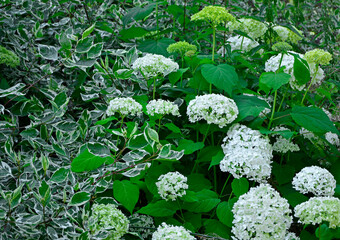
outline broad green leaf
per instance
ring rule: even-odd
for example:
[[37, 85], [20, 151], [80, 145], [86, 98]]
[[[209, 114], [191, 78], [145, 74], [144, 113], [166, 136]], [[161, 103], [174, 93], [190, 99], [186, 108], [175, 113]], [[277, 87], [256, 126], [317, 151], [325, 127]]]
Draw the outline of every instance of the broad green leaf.
[[227, 202], [222, 202], [217, 206], [216, 211], [216, 213], [219, 220], [224, 224], [229, 227], [232, 227], [233, 216], [232, 209], [232, 205]]
[[292, 110], [291, 115], [294, 121], [299, 125], [312, 132], [319, 134], [324, 134], [328, 132], [332, 132], [338, 134], [339, 134], [338, 130], [336, 128], [325, 113], [321, 109], [314, 107], [313, 107], [294, 106]]
[[128, 29], [123, 29], [118, 33], [122, 36], [120, 37], [125, 40], [130, 39], [138, 38], [142, 37], [148, 33], [149, 32], [145, 29], [140, 27], [131, 27]]
[[227, 64], [223, 64], [216, 66], [212, 64], [204, 64], [202, 67], [202, 73], [203, 77], [207, 80], [208, 83], [212, 83], [214, 86], [221, 90], [223, 90], [227, 92], [230, 97], [231, 97], [233, 88], [238, 85], [238, 76], [233, 67]]
[[255, 117], [259, 116], [260, 113], [265, 109], [270, 108], [269, 104], [265, 101], [258, 98], [255, 96], [239, 95], [234, 97], [234, 100], [238, 108], [239, 112], [238, 118], [236, 118], [240, 121], [250, 116]]
[[311, 78], [309, 67], [307, 61], [301, 58], [297, 55], [294, 55], [294, 63], [293, 67], [294, 71], [294, 76], [297, 81], [300, 85], [303, 85], [309, 82]]
[[226, 226], [217, 220], [215, 219], [208, 219], [204, 221], [205, 234], [210, 235], [212, 235], [216, 234], [221, 237], [225, 239], [230, 239], [230, 230], [228, 230], [227, 226]]
[[179, 142], [177, 149], [177, 151], [179, 151], [184, 150], [184, 154], [186, 155], [188, 154], [192, 154], [192, 153], [201, 149], [204, 147], [204, 143], [200, 142], [198, 142], [196, 143], [191, 140], [183, 139]]
[[198, 200], [197, 202], [189, 203], [184, 203], [183, 208], [189, 211], [198, 213], [202, 212], [207, 212], [211, 211], [214, 207], [216, 207], [220, 200], [215, 192], [212, 191], [207, 189], [203, 189], [202, 191], [197, 192], [197, 196], [196, 194]]
[[249, 183], [247, 179], [242, 177], [243, 178], [238, 179], [234, 179], [232, 182], [231, 187], [232, 185], [232, 190], [235, 195], [239, 197], [244, 194], [248, 192], [249, 188]]
[[205, 90], [209, 90], [209, 84], [206, 80], [202, 75], [201, 71], [195, 71], [194, 75], [189, 81], [189, 86], [192, 88], [197, 89], [202, 91]]
[[93, 37], [88, 37], [83, 39], [82, 39], [78, 41], [76, 48], [75, 52], [76, 51], [78, 53], [86, 53], [91, 49], [93, 41]]
[[70, 170], [69, 169], [61, 168], [59, 169], [53, 173], [53, 174], [50, 179], [51, 182], [59, 183], [65, 181], [68, 175]]
[[181, 132], [180, 128], [175, 125], [176, 124], [171, 123], [167, 123], [163, 125], [166, 127], [171, 131], [175, 133], [181, 133]]
[[139, 190], [138, 186], [134, 184], [129, 181], [125, 180], [121, 181], [117, 180], [113, 182], [113, 195], [115, 199], [119, 202], [132, 214], [134, 208], [139, 198]]
[[78, 172], [91, 171], [96, 169], [100, 167], [104, 162], [112, 160], [111, 159], [111, 157], [100, 157], [93, 154], [86, 148], [83, 152], [82, 152], [75, 158], [73, 160], [71, 164], [71, 170], [74, 172]]
[[156, 5], [154, 4], [148, 4], [148, 5], [141, 7], [138, 6], [130, 9], [125, 15], [122, 19], [123, 23], [124, 26], [131, 22], [133, 19], [137, 21], [145, 18], [152, 13]]
[[221, 149], [220, 151], [218, 151], [216, 155], [213, 156], [208, 170], [213, 166], [219, 165], [220, 163], [223, 159], [225, 155]]
[[16, 85], [6, 89], [0, 89], [0, 98], [5, 97], [9, 95], [13, 95], [11, 94], [18, 96], [23, 96], [24, 94], [20, 92], [19, 91], [23, 89], [26, 85], [22, 83], [20, 83], [16, 84]]
[[90, 35], [95, 28], [96, 23], [94, 23], [94, 24], [85, 30], [82, 35], [82, 39], [86, 38], [89, 34]]
[[176, 202], [172, 202], [163, 200], [153, 203], [149, 203], [147, 206], [143, 207], [138, 211], [137, 212], [141, 214], [144, 214], [149, 215], [153, 217], [165, 217], [172, 216], [178, 210], [178, 206]]
[[273, 168], [272, 172], [275, 177], [275, 178], [279, 185], [280, 185], [291, 182], [293, 178], [295, 173], [295, 169], [293, 166], [289, 165], [280, 165], [274, 162], [273, 164]]
[[71, 206], [80, 206], [84, 204], [90, 200], [91, 198], [91, 194], [87, 192], [79, 192], [75, 194], [74, 194], [71, 199], [68, 205]]
[[159, 40], [146, 40], [138, 45], [138, 49], [143, 52], [157, 54], [167, 57], [169, 56], [169, 54], [166, 50], [169, 45], [176, 42], [174, 40], [166, 38], [163, 38]]
[[198, 192], [204, 189], [211, 189], [212, 187], [212, 185], [210, 181], [202, 174], [201, 174], [196, 173], [192, 174], [187, 177], [188, 179], [189, 190]]
[[58, 51], [54, 46], [50, 46], [39, 44], [38, 47], [39, 54], [44, 58], [50, 60], [54, 60], [54, 61], [58, 59]]
[[279, 89], [282, 86], [288, 83], [291, 77], [289, 74], [281, 72], [282, 73], [266, 72], [261, 74], [259, 81], [259, 87], [267, 94], [269, 93], [272, 88], [274, 91]]
[[87, 57], [91, 59], [97, 58], [97, 57], [101, 56], [101, 54], [103, 47], [103, 43], [99, 43], [92, 45], [90, 49], [87, 53]]
[[180, 68], [182, 69], [178, 69], [178, 71], [170, 73], [169, 76], [169, 80], [172, 85], [174, 85], [179, 79], [180, 81], [180, 79], [187, 70], [189, 70], [189, 68]]

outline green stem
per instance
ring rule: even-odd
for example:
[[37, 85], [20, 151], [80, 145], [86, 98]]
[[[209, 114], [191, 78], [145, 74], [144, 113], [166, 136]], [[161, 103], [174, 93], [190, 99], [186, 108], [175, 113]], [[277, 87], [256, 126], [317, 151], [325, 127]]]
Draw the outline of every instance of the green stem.
[[242, 36], [242, 39], [240, 49], [242, 53], [243, 44], [244, 40], [244, 36]]
[[303, 105], [303, 103], [311, 86], [315, 78], [318, 71], [319, 66], [317, 64], [314, 75], [306, 91], [305, 92], [304, 96], [301, 102], [301, 105]]
[[228, 182], [231, 175], [230, 172], [229, 174], [226, 181], [225, 182], [220, 194], [219, 195], [219, 199], [221, 197], [226, 186]]
[[155, 99], [156, 85], [156, 77], [154, 77], [153, 86], [153, 99]]
[[282, 106], [284, 100], [288, 91], [288, 87], [287, 87], [283, 97], [281, 101], [278, 109], [277, 112], [279, 112]]
[[161, 121], [162, 117], [159, 118], [158, 127], [158, 134], [159, 134], [161, 126]]
[[185, 222], [185, 220], [181, 206], [179, 202], [178, 197], [176, 200], [178, 204], [181, 215], [183, 222]]
[[[214, 54], [215, 50], [216, 34], [216, 30], [214, 25], [213, 27], [213, 41], [212, 56], [212, 62], [214, 62]], [[210, 83], [209, 88], [209, 92], [211, 95], [212, 91], [212, 83]]]
[[277, 90], [275, 90], [274, 102], [273, 107], [272, 113], [271, 116], [268, 126], [268, 129], [269, 131], [274, 117], [275, 110], [277, 97]]
[[159, 28], [158, 13], [158, 3], [156, 3], [156, 35], [158, 40], [159, 36], [159, 30], [158, 32]]

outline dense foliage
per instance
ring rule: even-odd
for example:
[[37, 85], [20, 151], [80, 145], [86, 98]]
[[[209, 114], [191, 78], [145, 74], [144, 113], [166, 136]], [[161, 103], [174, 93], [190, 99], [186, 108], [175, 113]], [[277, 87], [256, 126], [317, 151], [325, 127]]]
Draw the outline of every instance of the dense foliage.
[[340, 239], [340, 160], [339, 126], [340, 116], [339, 9], [335, 0], [321, 1], [297, 0], [204, 1], [98, 0], [2, 0], [0, 7], [0, 239], [269, 239]]

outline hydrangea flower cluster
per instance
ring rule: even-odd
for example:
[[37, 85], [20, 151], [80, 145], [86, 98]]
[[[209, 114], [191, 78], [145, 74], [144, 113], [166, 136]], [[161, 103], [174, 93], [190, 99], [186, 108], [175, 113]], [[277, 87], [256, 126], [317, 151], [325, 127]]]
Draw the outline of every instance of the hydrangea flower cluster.
[[208, 94], [201, 96], [196, 96], [196, 98], [190, 101], [187, 109], [187, 113], [190, 122], [195, 122], [199, 121], [203, 119], [207, 121], [208, 125], [212, 123], [217, 124], [221, 128], [232, 122], [236, 119], [239, 112], [236, 104], [233, 99], [228, 98], [220, 94]]
[[169, 101], [159, 99], [157, 100], [153, 100], [148, 103], [147, 106], [146, 105], [148, 115], [152, 116], [159, 115], [157, 116], [162, 116], [167, 114], [171, 114], [175, 116], [180, 116], [179, 109], [177, 105]]
[[[231, 51], [240, 50], [242, 51], [240, 52], [248, 52], [259, 45], [259, 43], [248, 38], [241, 36], [235, 36], [227, 39], [227, 43], [228, 41], [231, 47]], [[225, 51], [223, 46], [221, 49], [219, 49], [217, 53], [221, 54], [223, 56]]]
[[[276, 140], [273, 145], [273, 151], [279, 152], [285, 154], [283, 153], [298, 151], [300, 150], [299, 146], [291, 141], [291, 139], [287, 139], [282, 136], [279, 134], [273, 134], [274, 138], [276, 135]], [[283, 127], [277, 127], [273, 129], [271, 130], [273, 131], [291, 131], [287, 128]]]
[[197, 51], [197, 47], [194, 45], [187, 43], [189, 42], [184, 41], [180, 41], [169, 45], [167, 49], [168, 52], [171, 53], [178, 53], [182, 56], [186, 54], [187, 52], [192, 51], [195, 53]]
[[295, 217], [299, 218], [299, 222], [305, 224], [309, 224], [318, 225], [324, 222], [328, 222], [330, 228], [335, 228], [340, 227], [340, 199], [333, 197], [313, 197], [309, 199], [309, 200], [298, 205], [294, 209], [295, 213]]
[[327, 132], [325, 135], [326, 140], [333, 145], [338, 146], [340, 146], [340, 142], [339, 138], [337, 134], [331, 132]]
[[[304, 128], [301, 128], [299, 132], [302, 136], [310, 141], [316, 145], [325, 146], [325, 144], [321, 138], [315, 135], [315, 134]], [[331, 144], [335, 146], [340, 146], [340, 142], [339, 138], [337, 134], [331, 132], [327, 132], [325, 135], [326, 140]]]
[[330, 53], [320, 49], [315, 49], [310, 51], [309, 51], [305, 53], [305, 58], [307, 62], [312, 63], [318, 65], [328, 65], [331, 60], [332, 60], [332, 56]]
[[20, 64], [20, 60], [18, 56], [13, 52], [1, 46], [0, 47], [0, 64], [5, 64], [10, 67], [15, 67], [19, 65]]
[[136, 72], [141, 71], [145, 77], [150, 78], [155, 77], [159, 75], [165, 76], [172, 72], [176, 71], [179, 69], [179, 65], [175, 62], [169, 58], [167, 58], [161, 55], [153, 54], [147, 54], [143, 57], [139, 58], [133, 63], [132, 67]]
[[[284, 54], [281, 63], [281, 67], [285, 67], [284, 72], [291, 75], [290, 81], [290, 85], [293, 89], [302, 90], [306, 87], [306, 84], [302, 85], [300, 85], [297, 81], [294, 76], [294, 72], [293, 68], [294, 64], [294, 56], [290, 54]], [[279, 55], [273, 56], [268, 60], [266, 61], [265, 66], [265, 71], [268, 72], [276, 72], [280, 66], [280, 62], [282, 54], [281, 52]], [[313, 77], [312, 81], [312, 85], [317, 85], [321, 83], [321, 82], [324, 78], [324, 72], [320, 67], [316, 68], [314, 64], [309, 64], [310, 72]], [[303, 59], [303, 55], [291, 51], [288, 53], [297, 54]]]
[[243, 125], [237, 123], [228, 130], [227, 137], [223, 140], [224, 142], [222, 148], [225, 155], [223, 159], [220, 163], [220, 169], [224, 172], [230, 172], [234, 178], [239, 178], [243, 176], [255, 181], [261, 182], [270, 176], [271, 170], [272, 148], [267, 138], [263, 137], [259, 131], [251, 129]]
[[181, 197], [185, 195], [186, 193], [186, 189], [188, 189], [187, 181], [187, 177], [186, 177], [178, 172], [170, 172], [168, 173], [160, 176], [156, 185], [158, 189], [158, 193], [160, 194], [161, 198], [167, 201], [170, 200], [174, 201], [178, 198], [176, 197]]
[[287, 52], [292, 50], [293, 49], [291, 45], [285, 42], [277, 42], [279, 43], [275, 43], [272, 47], [273, 52], [274, 51], [281, 52]]
[[231, 31], [238, 30], [247, 33], [247, 35], [254, 39], [256, 39], [262, 37], [266, 32], [268, 28], [267, 28], [266, 24], [251, 18], [242, 18], [235, 21], [228, 23], [229, 29]]
[[[297, 44], [301, 39], [302, 41], [302, 37], [298, 35], [298, 34], [287, 28], [282, 26], [274, 26], [273, 29], [277, 34], [280, 40], [281, 41], [286, 42], [286, 41], [290, 42], [294, 44]], [[300, 31], [295, 28], [296, 31], [301, 35], [302, 35], [302, 31]]]
[[123, 116], [127, 116], [128, 115], [133, 116], [138, 115], [142, 113], [142, 105], [140, 104], [130, 97], [125, 97], [127, 98], [116, 98], [110, 101], [109, 104], [108, 108], [106, 112], [108, 116], [115, 115], [113, 114], [118, 113]]
[[330, 196], [334, 195], [336, 184], [335, 178], [333, 176], [328, 170], [317, 166], [304, 167], [299, 173], [297, 173], [292, 182], [294, 188], [300, 192], [304, 194], [310, 192], [317, 196]]
[[94, 226], [92, 226], [95, 234], [104, 231], [108, 231], [110, 234], [107, 239], [117, 240], [121, 239], [122, 236], [128, 232], [129, 226], [129, 222], [126, 216], [113, 204], [94, 204], [92, 208], [92, 212], [91, 221], [95, 222]]
[[250, 239], [254, 240], [275, 239], [284, 239], [292, 222], [291, 211], [287, 200], [281, 197], [278, 192], [273, 189], [269, 184], [261, 184], [257, 187], [251, 188], [248, 193], [242, 195], [234, 205], [232, 209], [234, 216], [232, 231], [235, 237], [234, 239], [241, 239], [246, 240]]
[[157, 231], [153, 233], [152, 238], [152, 240], [195, 240], [196, 238], [190, 235], [190, 232], [183, 227], [181, 226], [177, 226], [169, 225], [163, 222], [157, 229]]
[[202, 9], [202, 10], [195, 14], [191, 16], [191, 21], [204, 21], [211, 25], [213, 27], [215, 27], [223, 23], [225, 23], [231, 21], [235, 21], [235, 20], [234, 16], [229, 13], [228, 12], [226, 8], [218, 6], [207, 6]]
[[130, 218], [130, 232], [135, 232], [139, 233], [142, 237], [144, 239], [148, 239], [149, 236], [151, 236], [153, 231], [149, 228], [155, 228], [154, 222], [152, 217], [147, 215], [141, 215], [137, 213], [134, 213]]

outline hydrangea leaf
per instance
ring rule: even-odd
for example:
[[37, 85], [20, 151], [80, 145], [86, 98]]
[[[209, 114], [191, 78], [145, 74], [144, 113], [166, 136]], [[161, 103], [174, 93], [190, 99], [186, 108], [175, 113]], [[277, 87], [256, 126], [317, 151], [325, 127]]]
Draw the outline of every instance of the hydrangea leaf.
[[234, 67], [231, 66], [227, 64], [223, 64], [216, 66], [212, 64], [204, 64], [202, 67], [202, 73], [203, 77], [207, 80], [207, 82], [212, 84], [219, 89], [227, 92], [230, 97], [233, 89], [236, 85], [237, 87], [238, 80], [238, 76], [234, 68]]
[[212, 235], [217, 234], [217, 235], [226, 239], [230, 239], [230, 232], [226, 226], [220, 222], [214, 219], [207, 219], [204, 223], [205, 230], [205, 234]]
[[234, 179], [231, 184], [233, 193], [238, 197], [248, 192], [249, 188], [249, 183], [247, 179], [245, 178], [242, 178], [238, 179]]
[[318, 108], [314, 107], [313, 107], [294, 106], [292, 110], [291, 115], [294, 121], [299, 125], [303, 127], [308, 130], [317, 134], [324, 134], [328, 132], [332, 132], [338, 134], [339, 134], [339, 132], [329, 118], [324, 112], [324, 111]]
[[197, 202], [189, 203], [184, 203], [183, 208], [189, 211], [197, 213], [204, 212], [208, 212], [218, 205], [221, 200], [219, 198], [218, 200], [218, 195], [214, 192], [210, 190], [206, 189], [202, 189], [204, 190], [197, 192], [197, 196], [198, 200]]
[[174, 40], [166, 38], [163, 38], [159, 40], [146, 40], [138, 45], [138, 49], [143, 52], [157, 54], [167, 57], [170, 55], [166, 50], [169, 45], [175, 42]]
[[184, 151], [184, 153], [185, 155], [189, 154], [193, 154], [192, 153], [201, 149], [204, 147], [204, 143], [200, 142], [198, 142], [196, 143], [191, 140], [183, 139], [179, 142], [177, 149], [177, 151], [185, 150]]
[[139, 198], [139, 190], [138, 186], [134, 184], [129, 181], [125, 180], [121, 181], [117, 180], [113, 182], [113, 195], [118, 202], [119, 202], [132, 214], [134, 208]]
[[162, 200], [154, 203], [150, 203], [146, 206], [141, 208], [138, 212], [139, 213], [149, 215], [153, 217], [165, 217], [172, 216], [178, 210], [178, 206], [176, 202]]
[[87, 148], [82, 152], [75, 158], [73, 160], [71, 164], [71, 170], [74, 172], [78, 172], [91, 171], [96, 169], [100, 167], [104, 162], [112, 160], [111, 159], [111, 157], [102, 157], [95, 155], [88, 150]]
[[303, 85], [309, 82], [311, 78], [309, 67], [307, 61], [301, 58], [297, 55], [294, 55], [294, 63], [293, 67], [294, 71], [294, 76], [299, 84], [302, 85]]
[[217, 207], [216, 212], [218, 219], [224, 224], [229, 227], [232, 227], [233, 215], [232, 210], [232, 206], [227, 202], [221, 202]]
[[156, 5], [156, 4], [152, 3], [154, 4], [149, 4], [143, 7], [139, 7], [139, 6], [132, 8], [126, 13], [122, 19], [123, 23], [124, 26], [131, 22], [133, 19], [137, 21], [145, 18], [152, 13]]
[[277, 90], [283, 85], [287, 84], [290, 81], [288, 80], [292, 77], [289, 74], [281, 72], [282, 73], [266, 72], [264, 73], [262, 73], [259, 80], [259, 87], [264, 91], [265, 91], [267, 95], [271, 89], [276, 90]]
[[238, 120], [240, 121], [250, 116], [257, 117], [264, 109], [269, 108], [270, 108], [269, 104], [265, 101], [260, 99], [255, 96], [238, 95], [240, 96], [234, 96], [234, 100], [237, 106], [239, 111]]

